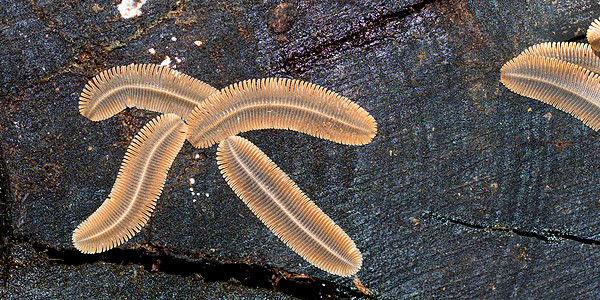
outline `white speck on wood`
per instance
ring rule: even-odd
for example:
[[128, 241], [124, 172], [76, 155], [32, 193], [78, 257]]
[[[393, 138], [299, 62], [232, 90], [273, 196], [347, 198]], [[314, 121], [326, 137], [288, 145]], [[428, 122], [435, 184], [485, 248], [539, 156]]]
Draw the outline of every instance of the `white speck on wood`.
[[137, 1], [131, 0], [124, 0], [119, 4], [117, 5], [117, 9], [118, 9], [122, 17], [126, 19], [138, 16], [142, 15], [141, 14], [140, 8], [145, 4], [147, 0], [141, 0]]
[[162, 61], [160, 65], [163, 66], [169, 66], [171, 62], [171, 60], [169, 56], [166, 56], [164, 60]]

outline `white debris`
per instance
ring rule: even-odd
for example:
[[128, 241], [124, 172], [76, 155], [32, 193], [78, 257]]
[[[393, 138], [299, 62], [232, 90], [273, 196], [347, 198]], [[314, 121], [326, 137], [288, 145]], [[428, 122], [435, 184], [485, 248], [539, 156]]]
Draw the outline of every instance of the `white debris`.
[[172, 42], [173, 41], [177, 41], [177, 38], [175, 37], [171, 37]]
[[205, 193], [205, 196], [208, 197], [209, 197], [209, 193]]
[[197, 40], [198, 41], [194, 41], [194, 44], [197, 46], [201, 46], [203, 43], [201, 41]]
[[162, 61], [160, 65], [163, 66], [169, 66], [171, 64], [171, 60], [169, 56], [166, 56], [164, 60]]
[[147, 0], [141, 0], [137, 1], [131, 0], [122, 0], [121, 4], [118, 4], [117, 7], [122, 17], [123, 18], [127, 19], [128, 18], [136, 17], [141, 15], [141, 11], [140, 10], [141, 6], [145, 4]]
[[195, 159], [199, 159], [200, 157], [200, 155], [199, 154], [195, 154]]
[[189, 181], [190, 181], [190, 185], [196, 184], [195, 183], [195, 179], [194, 178], [190, 178]]
[[193, 187], [190, 187], [189, 190], [191, 192], [195, 191], [194, 190]]
[[175, 58], [175, 59], [177, 63], [181, 63], [182, 61], [180, 58], [176, 57]]
[[150, 54], [154, 55], [156, 52], [154, 48], [149, 48], [148, 51]]

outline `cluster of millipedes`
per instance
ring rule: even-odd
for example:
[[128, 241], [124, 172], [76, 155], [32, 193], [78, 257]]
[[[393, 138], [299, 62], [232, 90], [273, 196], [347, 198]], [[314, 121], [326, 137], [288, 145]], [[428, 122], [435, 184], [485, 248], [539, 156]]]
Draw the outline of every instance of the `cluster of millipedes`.
[[209, 147], [219, 142], [217, 160], [222, 174], [230, 186], [244, 202], [282, 241], [312, 264], [328, 272], [343, 276], [355, 275], [362, 265], [362, 257], [354, 242], [296, 186], [292, 180], [252, 143], [235, 135], [246, 131], [271, 128], [294, 130], [344, 144], [359, 145], [369, 143], [376, 134], [376, 122], [368, 112], [346, 98], [312, 83], [282, 78], [271, 78], [242, 81], [219, 91], [205, 83], [167, 67], [152, 65], [130, 65], [103, 71], [88, 82], [80, 98], [79, 109], [82, 115], [96, 121], [108, 118], [128, 107], [141, 108], [163, 113], [142, 128], [129, 146], [112, 191], [101, 207], [75, 229], [72, 239], [75, 247], [85, 253], [95, 253], [108, 250], [125, 242], [140, 230], [147, 222], [161, 193], [168, 171], [186, 139], [197, 147]]

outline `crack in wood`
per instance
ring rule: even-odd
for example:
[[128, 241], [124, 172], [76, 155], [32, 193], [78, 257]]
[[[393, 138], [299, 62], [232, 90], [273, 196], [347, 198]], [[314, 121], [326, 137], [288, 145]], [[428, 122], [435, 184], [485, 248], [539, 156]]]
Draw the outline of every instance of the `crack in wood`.
[[575, 235], [557, 230], [545, 229], [538, 231], [529, 231], [516, 228], [505, 227], [500, 225], [494, 225], [494, 226], [471, 223], [457, 218], [447, 216], [429, 211], [422, 212], [422, 217], [445, 223], [451, 223], [473, 229], [495, 231], [513, 233], [520, 236], [527, 237], [531, 237], [549, 243], [555, 242], [561, 240], [568, 240], [590, 245], [600, 245], [600, 241], [593, 239], [580, 237]]
[[360, 19], [350, 32], [341, 38], [320, 43], [309, 48], [293, 52], [281, 60], [279, 70], [283, 73], [296, 75], [305, 71], [318, 61], [329, 58], [347, 49], [374, 45], [389, 38], [394, 38], [385, 31], [385, 27], [391, 23], [400, 21], [409, 16], [420, 13], [438, 1], [436, 0], [425, 0], [411, 5], [400, 11], [380, 15], [373, 19]]
[[0, 277], [5, 284], [9, 276], [10, 267], [9, 263], [10, 249], [10, 242], [9, 237], [13, 234], [10, 210], [12, 199], [10, 187], [10, 180], [4, 157], [3, 148], [0, 144]]
[[374, 296], [366, 296], [356, 289], [302, 274], [286, 271], [276, 267], [248, 263], [225, 261], [212, 257], [190, 252], [178, 252], [164, 247], [149, 245], [136, 249], [113, 249], [107, 252], [96, 254], [83, 254], [76, 250], [53, 247], [43, 243], [37, 242], [28, 237], [22, 236], [11, 237], [12, 244], [29, 243], [39, 253], [43, 253], [48, 259], [48, 263], [71, 266], [77, 266], [102, 262], [120, 265], [141, 265], [146, 271], [163, 273], [188, 278], [193, 281], [210, 282], [235, 282], [248, 287], [269, 289], [301, 299], [348, 299], [352, 298], [373, 299]]

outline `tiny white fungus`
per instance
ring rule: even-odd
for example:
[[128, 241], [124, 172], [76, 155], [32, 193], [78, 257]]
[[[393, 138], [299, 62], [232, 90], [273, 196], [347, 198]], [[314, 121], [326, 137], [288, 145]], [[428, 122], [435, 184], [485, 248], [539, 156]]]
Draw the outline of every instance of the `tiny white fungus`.
[[169, 66], [171, 62], [171, 60], [169, 56], [166, 56], [164, 60], [161, 62], [160, 66]]
[[141, 14], [140, 8], [145, 4], [147, 0], [141, 0], [137, 1], [131, 0], [123, 0], [119, 5], [118, 3], [117, 8], [124, 19], [140, 16]]

